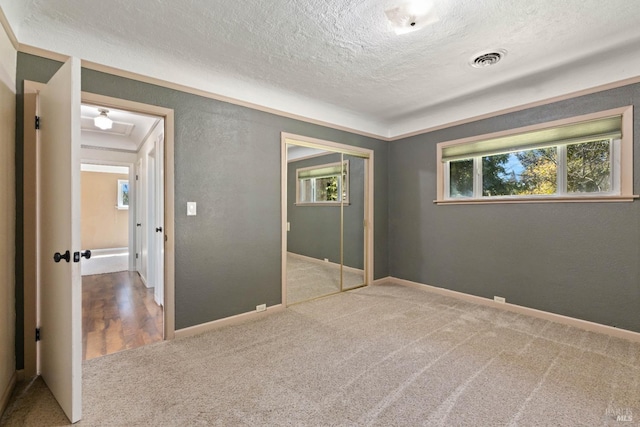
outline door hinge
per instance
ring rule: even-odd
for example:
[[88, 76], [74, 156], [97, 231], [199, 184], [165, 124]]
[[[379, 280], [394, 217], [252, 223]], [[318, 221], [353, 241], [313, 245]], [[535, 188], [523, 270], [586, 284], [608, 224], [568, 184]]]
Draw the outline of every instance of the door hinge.
[[40, 129], [40, 118], [39, 116], [35, 116], [35, 129], [38, 130]]
[[139, 255], [137, 252], [136, 254], [136, 259], [140, 258], [139, 257]]
[[139, 177], [136, 173], [136, 178], [135, 176], [136, 181], [139, 180]]
[[40, 339], [40, 328], [36, 328], [35, 331], [35, 340], [36, 342], [40, 341], [41, 337]]

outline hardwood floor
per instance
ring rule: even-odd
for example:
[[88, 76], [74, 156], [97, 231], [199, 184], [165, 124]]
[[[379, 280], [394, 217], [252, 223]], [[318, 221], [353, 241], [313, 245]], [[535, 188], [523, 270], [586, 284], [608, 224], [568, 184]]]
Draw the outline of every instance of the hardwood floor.
[[145, 287], [137, 273], [125, 271], [114, 273], [86, 276], [82, 278], [83, 289], [82, 293], [83, 305], [83, 360], [87, 360], [119, 351], [138, 347], [163, 340], [163, 308], [154, 302], [154, 289]]

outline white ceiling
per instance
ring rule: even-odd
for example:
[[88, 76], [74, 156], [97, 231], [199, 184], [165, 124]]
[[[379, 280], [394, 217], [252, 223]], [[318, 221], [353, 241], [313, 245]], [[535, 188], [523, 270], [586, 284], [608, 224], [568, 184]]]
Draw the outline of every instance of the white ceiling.
[[316, 157], [330, 152], [325, 150], [308, 147], [300, 146], [291, 144], [287, 144], [287, 158], [288, 162], [296, 161], [303, 158]]
[[[439, 20], [411, 33], [398, 36], [390, 27], [384, 11], [400, 4], [403, 0], [223, 0], [217, 1], [197, 0], [186, 2], [155, 0], [0, 0], [0, 4], [20, 43], [131, 71], [373, 134], [391, 137], [640, 75], [640, 0], [431, 0]], [[475, 70], [467, 63], [477, 52], [501, 48], [508, 54], [497, 66]]]
[[[81, 143], [83, 147], [137, 152], [140, 148], [151, 132], [162, 119], [155, 117], [127, 111], [92, 105], [81, 104]], [[108, 110], [108, 117], [113, 120], [113, 125], [111, 129], [103, 130], [96, 127], [93, 120], [98, 115], [100, 109]]]

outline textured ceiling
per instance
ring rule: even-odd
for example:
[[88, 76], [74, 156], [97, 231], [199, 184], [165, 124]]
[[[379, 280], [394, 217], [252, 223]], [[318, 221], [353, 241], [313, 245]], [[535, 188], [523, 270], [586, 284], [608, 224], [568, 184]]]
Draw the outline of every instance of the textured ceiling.
[[[439, 20], [415, 32], [398, 36], [391, 30], [384, 11], [400, 4], [403, 0], [219, 0], [170, 1], [166, 0], [0, 0], [2, 7], [20, 43], [167, 80], [289, 112], [383, 136], [395, 136], [640, 75], [640, 0], [432, 0]], [[507, 55], [498, 65], [483, 69], [471, 68], [468, 63], [475, 53], [498, 48], [506, 49]]]

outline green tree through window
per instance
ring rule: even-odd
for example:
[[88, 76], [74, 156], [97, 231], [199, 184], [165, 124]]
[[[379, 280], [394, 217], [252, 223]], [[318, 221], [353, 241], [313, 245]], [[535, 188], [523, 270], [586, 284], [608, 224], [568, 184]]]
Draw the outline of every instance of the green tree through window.
[[579, 192], [606, 192], [611, 190], [611, 177], [610, 144], [610, 140], [605, 140], [569, 145], [567, 147], [567, 191], [576, 193]]

